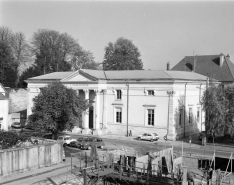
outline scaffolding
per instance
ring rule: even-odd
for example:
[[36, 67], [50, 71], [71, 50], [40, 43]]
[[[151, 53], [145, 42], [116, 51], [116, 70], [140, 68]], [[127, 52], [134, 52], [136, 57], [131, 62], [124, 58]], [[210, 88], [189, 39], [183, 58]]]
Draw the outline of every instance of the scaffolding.
[[[183, 146], [182, 148], [181, 156], [179, 157], [174, 156], [173, 147], [167, 148], [166, 147], [162, 150], [158, 152], [152, 152], [140, 157], [128, 155], [116, 155], [106, 152], [98, 155], [97, 151], [93, 145], [90, 155], [86, 152], [75, 153], [71, 154], [71, 173], [76, 175], [77, 178], [79, 178], [83, 185], [94, 185], [102, 184], [106, 185], [133, 184], [172, 185], [170, 184], [178, 185], [193, 184], [206, 185], [210, 184], [217, 185], [234, 185], [233, 170], [233, 155], [231, 151], [230, 156], [225, 163], [222, 163], [221, 159], [216, 156], [214, 151], [213, 156], [194, 156], [190, 154], [186, 155], [183, 151]], [[220, 163], [225, 166], [221, 168]]]

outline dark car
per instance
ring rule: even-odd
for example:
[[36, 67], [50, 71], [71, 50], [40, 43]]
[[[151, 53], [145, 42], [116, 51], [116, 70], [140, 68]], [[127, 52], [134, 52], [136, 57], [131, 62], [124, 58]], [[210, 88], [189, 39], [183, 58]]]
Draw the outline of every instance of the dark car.
[[82, 142], [81, 145], [81, 149], [83, 149], [90, 150], [91, 148], [92, 143], [95, 143], [98, 148], [102, 148], [106, 145], [105, 144], [101, 138], [87, 138], [89, 139], [85, 142]]
[[18, 129], [23, 128], [23, 127], [20, 122], [13, 122], [11, 126], [13, 128], [17, 128]]
[[81, 144], [81, 143], [89, 141], [88, 140], [88, 138], [86, 137], [82, 137], [78, 138], [76, 141], [72, 141], [70, 144], [70, 146], [80, 148]]

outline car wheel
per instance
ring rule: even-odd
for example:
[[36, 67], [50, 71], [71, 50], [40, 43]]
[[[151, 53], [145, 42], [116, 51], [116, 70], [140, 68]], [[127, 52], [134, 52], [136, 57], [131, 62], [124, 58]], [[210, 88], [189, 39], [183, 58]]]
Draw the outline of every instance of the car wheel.
[[139, 138], [138, 136], [138, 140], [141, 140], [140, 136]]
[[63, 146], [66, 147], [67, 145], [67, 143], [64, 143]]
[[87, 146], [89, 147], [86, 149], [91, 150], [91, 146]]

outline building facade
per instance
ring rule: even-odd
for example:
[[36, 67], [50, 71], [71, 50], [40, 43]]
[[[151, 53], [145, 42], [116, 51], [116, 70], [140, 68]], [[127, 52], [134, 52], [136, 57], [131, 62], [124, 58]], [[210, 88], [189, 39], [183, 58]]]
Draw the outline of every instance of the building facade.
[[85, 70], [80, 70], [73, 72], [57, 72], [28, 79], [28, 102], [27, 114], [30, 115], [33, 104], [33, 98], [40, 93], [40, 88], [45, 86], [54, 81], [60, 81], [66, 86], [73, 89], [84, 99], [89, 100], [90, 107], [83, 115], [82, 122], [77, 124], [82, 129], [82, 133], [86, 134], [91, 132], [96, 135], [107, 134], [127, 135], [130, 131], [133, 136], [145, 133], [156, 133], [161, 137], [167, 135], [168, 139], [175, 139], [204, 130], [204, 114], [200, 102], [203, 92], [206, 87], [207, 77], [196, 73], [175, 71], [147, 71], [143, 70], [131, 71], [107, 71]]
[[0, 129], [7, 130], [8, 130], [8, 120], [9, 104], [9, 100], [6, 95], [7, 94], [6, 91], [2, 85], [0, 83]]

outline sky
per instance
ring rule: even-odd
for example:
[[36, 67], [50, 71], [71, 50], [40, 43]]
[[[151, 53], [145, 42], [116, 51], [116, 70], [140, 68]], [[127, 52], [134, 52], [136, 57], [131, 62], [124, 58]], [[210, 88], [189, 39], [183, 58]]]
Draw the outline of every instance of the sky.
[[221, 53], [230, 55], [230, 60], [234, 63], [234, 1], [133, 1], [52, 1], [0, 0], [0, 26], [5, 26], [16, 32], [20, 31], [24, 33], [29, 41], [32, 37], [33, 33], [40, 29], [50, 29], [58, 31], [62, 33], [66, 32], [78, 40], [79, 43], [84, 49], [92, 52], [96, 62], [102, 62], [104, 57], [105, 48], [109, 42], [115, 42], [119, 37], [123, 37], [132, 40], [133, 44], [139, 49], [145, 70], [166, 70], [166, 65], [169, 61], [172, 67], [186, 56], [201, 55], [217, 55]]

